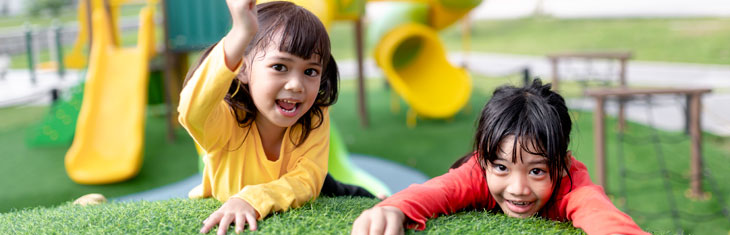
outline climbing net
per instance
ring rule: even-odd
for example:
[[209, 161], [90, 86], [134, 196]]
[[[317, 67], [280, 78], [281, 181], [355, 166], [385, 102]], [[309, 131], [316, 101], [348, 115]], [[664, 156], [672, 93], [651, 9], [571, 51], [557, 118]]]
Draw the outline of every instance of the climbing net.
[[[707, 183], [703, 186], [709, 189], [710, 194], [706, 194], [701, 203], [696, 201], [689, 203], [679, 200], [676, 192], [690, 183], [687, 176], [674, 170], [681, 167], [685, 160], [669, 161], [667, 154], [681, 157], [689, 155], [680, 150], [689, 139], [685, 134], [660, 134], [655, 122], [655, 118], [652, 108], [658, 105], [672, 105], [680, 108], [680, 112], [687, 109], [687, 103], [679, 96], [657, 99], [658, 95], [647, 96], [635, 101], [642, 101], [648, 124], [646, 128], [635, 127], [630, 131], [618, 129], [616, 136], [616, 164], [619, 170], [619, 176], [617, 193], [620, 198], [618, 203], [623, 211], [633, 216], [648, 220], [669, 219], [675, 231], [681, 234], [693, 229], [683, 226], [682, 221], [694, 224], [706, 223], [718, 220], [724, 220], [730, 222], [730, 213], [725, 196], [712, 173], [708, 164], [704, 164], [702, 174]], [[664, 195], [654, 197], [654, 202], [658, 202], [661, 197], [666, 201], [668, 209], [658, 210], [646, 209], [646, 205], [632, 204], [630, 199], [638, 195], [632, 195], [632, 191], [645, 191], [652, 188], [657, 188], [656, 192]], [[642, 162], [646, 164], [650, 162], [651, 152], [653, 152], [655, 169], [637, 169], [634, 163]], [[642, 152], [635, 150], [645, 146], [651, 149]], [[638, 185], [634, 189], [630, 188], [632, 182]], [[627, 151], [627, 146], [631, 146], [632, 151]]]

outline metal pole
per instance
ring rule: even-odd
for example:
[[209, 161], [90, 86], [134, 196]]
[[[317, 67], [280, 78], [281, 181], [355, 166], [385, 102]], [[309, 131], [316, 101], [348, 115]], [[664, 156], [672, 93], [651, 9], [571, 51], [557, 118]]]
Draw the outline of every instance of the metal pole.
[[529, 86], [531, 81], [530, 67], [524, 67], [522, 71], [523, 77], [523, 83], [525, 87]]
[[61, 37], [62, 25], [57, 21], [59, 20], [54, 20], [52, 30], [53, 30], [56, 52], [56, 58], [58, 69], [58, 74], [60, 79], [63, 79], [65, 75], [65, 67], [63, 57], [64, 59], [63, 52], [63, 46], [61, 41]]
[[25, 30], [26, 47], [28, 62], [29, 69], [31, 82], [34, 85], [36, 85], [35, 63], [34, 56], [33, 45], [32, 27], [27, 23], [25, 24], [26, 32]]

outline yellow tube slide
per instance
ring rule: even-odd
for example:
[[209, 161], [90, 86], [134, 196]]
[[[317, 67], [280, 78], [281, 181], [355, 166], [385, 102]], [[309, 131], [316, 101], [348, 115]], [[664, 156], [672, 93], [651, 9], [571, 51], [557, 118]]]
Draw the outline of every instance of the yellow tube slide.
[[140, 13], [140, 27], [138, 37], [138, 46], [134, 48], [119, 48], [112, 43], [113, 34], [109, 24], [110, 17], [101, 9], [93, 11], [93, 43], [90, 57], [82, 106], [79, 115], [74, 140], [65, 157], [65, 166], [70, 179], [81, 184], [103, 184], [123, 181], [136, 175], [141, 167], [143, 156], [144, 127], [148, 80], [148, 64], [153, 52], [154, 25], [152, 15], [154, 11], [151, 7], [145, 7]]
[[[375, 60], [384, 73], [387, 79], [393, 88], [411, 107], [417, 115], [432, 118], [449, 118], [458, 112], [467, 102], [470, 96], [472, 86], [470, 75], [463, 69], [452, 66], [447, 60], [445, 51], [437, 34], [433, 29], [418, 23], [407, 23], [399, 26], [391, 30], [381, 38], [375, 49]], [[404, 54], [412, 54], [407, 62], [395, 61], [394, 58], [402, 58]]]

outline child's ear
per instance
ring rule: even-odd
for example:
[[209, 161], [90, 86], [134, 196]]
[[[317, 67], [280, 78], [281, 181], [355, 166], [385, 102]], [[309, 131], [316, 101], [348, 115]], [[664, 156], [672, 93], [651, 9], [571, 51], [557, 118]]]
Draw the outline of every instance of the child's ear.
[[245, 58], [242, 62], [241, 68], [239, 72], [236, 76], [236, 80], [237, 78], [241, 83], [246, 84], [248, 84], [249, 80], [249, 75], [247, 67], [247, 65], [245, 62]]
[[[572, 151], [568, 150], [566, 154], [566, 165], [569, 170], [572, 165], [572, 160], [573, 158]], [[562, 170], [561, 173], [561, 177], [563, 177], [567, 175], [569, 173], [564, 170]]]

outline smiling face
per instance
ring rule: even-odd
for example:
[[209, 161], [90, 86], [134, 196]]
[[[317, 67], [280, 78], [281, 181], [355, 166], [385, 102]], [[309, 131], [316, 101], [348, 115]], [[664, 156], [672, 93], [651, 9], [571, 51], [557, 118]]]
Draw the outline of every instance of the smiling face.
[[243, 83], [247, 83], [254, 103], [258, 111], [255, 120], [271, 127], [287, 128], [293, 125], [311, 108], [317, 97], [319, 90], [321, 79], [322, 66], [317, 55], [313, 54], [309, 59], [304, 59], [286, 52], [279, 51], [277, 43], [271, 43], [268, 47], [256, 53], [252, 53], [254, 58], [248, 60], [250, 71], [245, 71], [241, 78]]
[[[547, 158], [543, 156], [534, 154], [536, 151], [531, 145], [526, 152], [520, 144], [521, 141], [517, 141], [517, 146], [513, 148], [515, 141], [514, 136], [508, 136], [501, 141], [497, 159], [492, 162], [487, 162], [485, 174], [489, 190], [491, 194], [506, 215], [513, 217], [524, 218], [536, 215], [549, 199], [553, 190], [553, 185], [548, 172]], [[513, 151], [518, 151], [515, 155], [515, 162], [512, 161], [513, 157]]]

